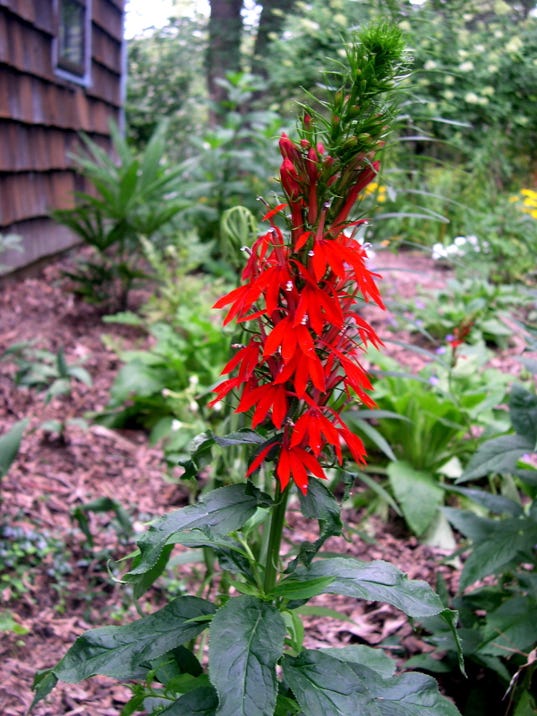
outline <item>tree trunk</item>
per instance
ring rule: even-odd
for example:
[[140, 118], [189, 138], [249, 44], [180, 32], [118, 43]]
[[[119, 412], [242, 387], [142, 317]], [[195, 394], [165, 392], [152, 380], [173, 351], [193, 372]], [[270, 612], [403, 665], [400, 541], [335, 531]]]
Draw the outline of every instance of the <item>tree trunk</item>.
[[241, 57], [240, 50], [242, 30], [242, 21], [241, 12], [243, 0], [210, 0], [209, 41], [207, 56], [207, 77], [209, 96], [213, 104], [211, 115], [212, 122], [217, 123], [220, 112], [219, 108], [226, 99], [227, 95], [226, 89], [220, 85], [219, 80], [223, 80], [228, 73], [239, 72], [241, 65]]

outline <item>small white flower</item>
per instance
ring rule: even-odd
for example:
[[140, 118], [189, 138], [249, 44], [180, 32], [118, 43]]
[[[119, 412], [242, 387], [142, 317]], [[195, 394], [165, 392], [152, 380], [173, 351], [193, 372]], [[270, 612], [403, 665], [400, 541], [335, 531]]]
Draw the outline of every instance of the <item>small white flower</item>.
[[473, 63], [473, 62], [468, 60], [464, 62], [459, 65], [459, 70], [462, 72], [471, 72], [475, 67]]
[[478, 104], [480, 103], [480, 99], [475, 92], [469, 92], [465, 94], [464, 100], [469, 104]]
[[180, 430], [183, 426], [183, 424], [180, 420], [176, 419], [173, 419], [171, 425], [171, 427], [172, 431], [176, 431]]

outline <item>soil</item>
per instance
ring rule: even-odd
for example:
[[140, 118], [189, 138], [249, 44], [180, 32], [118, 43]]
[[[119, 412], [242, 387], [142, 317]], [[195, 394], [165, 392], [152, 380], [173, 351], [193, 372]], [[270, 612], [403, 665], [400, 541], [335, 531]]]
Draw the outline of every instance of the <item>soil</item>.
[[[11, 570], [0, 560], [0, 621], [8, 613], [22, 632], [3, 631], [0, 643], [0, 713], [4, 716], [21, 716], [27, 712], [33, 697], [31, 687], [36, 672], [54, 665], [81, 632], [93, 627], [133, 620], [137, 615], [125, 588], [110, 576], [106, 563], [128, 553], [134, 544], [119, 533], [111, 511], [88, 515], [95, 544], [90, 548], [72, 511], [99, 498], [109, 498], [125, 508], [136, 530], [150, 518], [186, 503], [188, 496], [183, 485], [164, 480], [160, 449], [150, 445], [142, 432], [112, 431], [90, 423], [87, 428], [67, 422], [64, 434], [47, 433], [40, 427], [47, 420], [67, 421], [104, 408], [119, 364], [116, 354], [102, 338], [105, 333], [130, 345], [143, 345], [145, 337], [138, 329], [104, 324], [98, 310], [76, 300], [66, 287], [61, 272], [72, 259], [64, 256], [30, 276], [4, 279], [0, 297], [0, 353], [18, 341], [35, 341], [35, 346], [55, 353], [62, 348], [68, 363], [82, 363], [94, 380], [91, 387], [75, 382], [70, 395], [45, 401], [42, 393], [15, 387], [13, 380], [14, 363], [0, 361], [0, 436], [18, 420], [30, 418], [17, 459], [3, 481], [0, 508], [0, 540], [25, 538], [25, 552]], [[393, 516], [387, 522], [351, 509], [346, 512], [349, 539], [332, 538], [326, 547], [365, 559], [386, 559], [414, 578], [424, 579], [433, 585], [440, 568], [449, 584], [453, 584], [457, 574], [450, 566], [437, 567], [444, 553], [419, 543]], [[332, 597], [324, 604], [349, 614], [349, 623], [327, 618], [309, 620], [307, 643], [311, 646], [340, 646], [351, 643], [375, 645], [396, 634], [411, 654], [429, 649], [410, 628], [404, 615], [386, 606]], [[78, 684], [61, 684], [34, 711], [35, 716], [116, 716], [130, 696], [129, 688], [101, 676]], [[444, 285], [450, 273], [419, 253], [385, 253], [377, 256], [384, 295], [391, 301], [414, 296], [418, 288], [431, 291]], [[515, 334], [508, 350], [495, 356], [493, 363], [514, 375], [520, 370], [517, 358], [524, 348], [523, 339]], [[316, 539], [315, 526], [292, 514], [288, 531], [288, 539]], [[386, 340], [386, 350], [414, 370], [419, 370], [424, 358]], [[390, 314], [367, 308], [368, 316], [384, 339], [389, 339]], [[141, 606], [149, 612], [163, 595], [155, 588]]]

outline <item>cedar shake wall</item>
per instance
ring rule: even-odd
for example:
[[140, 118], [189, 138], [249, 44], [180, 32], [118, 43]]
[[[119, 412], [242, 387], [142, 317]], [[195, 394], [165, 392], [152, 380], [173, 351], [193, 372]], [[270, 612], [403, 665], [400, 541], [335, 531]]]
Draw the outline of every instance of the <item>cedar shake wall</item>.
[[24, 253], [12, 252], [0, 255], [0, 264], [8, 264], [13, 268], [25, 266], [47, 255], [65, 249], [76, 242], [77, 238], [47, 218], [51, 208], [71, 208], [74, 204], [73, 192], [85, 188], [70, 167], [69, 155], [81, 145], [77, 135], [81, 130], [102, 146], [109, 147], [108, 126], [110, 120], [121, 122], [123, 75], [123, 16], [124, 0], [91, 0], [91, 60], [90, 83], [85, 86], [58, 76], [54, 71], [53, 46], [57, 23], [54, 13], [54, 0], [0, 0], [0, 234], [15, 233], [23, 238]]

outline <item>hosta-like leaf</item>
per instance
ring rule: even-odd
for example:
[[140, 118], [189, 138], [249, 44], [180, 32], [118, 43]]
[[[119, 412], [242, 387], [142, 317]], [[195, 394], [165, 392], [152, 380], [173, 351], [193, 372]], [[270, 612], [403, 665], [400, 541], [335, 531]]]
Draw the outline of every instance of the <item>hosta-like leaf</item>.
[[276, 665], [282, 654], [286, 629], [284, 620], [279, 611], [270, 604], [252, 596], [241, 596], [229, 600], [216, 614], [211, 623], [209, 650], [209, 672], [211, 681], [215, 687], [219, 698], [218, 716], [267, 716], [274, 713], [277, 695]]
[[372, 669], [360, 664], [342, 661], [320, 651], [305, 650], [296, 658], [286, 656], [283, 661], [283, 671], [285, 679], [306, 716], [348, 716], [354, 714], [368, 716], [457, 716], [459, 712], [453, 704], [440, 695], [435, 680], [423, 674], [409, 673], [385, 679]]
[[164, 516], [152, 524], [147, 532], [139, 539], [140, 557], [136, 564], [124, 577], [127, 581], [136, 581], [137, 577], [152, 569], [157, 562], [165, 546], [174, 543], [174, 535], [189, 529], [201, 529], [215, 536], [225, 535], [238, 529], [252, 516], [259, 505], [268, 506], [271, 500], [250, 483], [244, 483], [216, 489], [200, 499], [198, 503], [180, 509]]
[[444, 498], [444, 492], [434, 475], [427, 471], [417, 470], [404, 461], [398, 461], [388, 464], [388, 475], [395, 497], [401, 508], [406, 521], [415, 534], [422, 535], [432, 522]]

